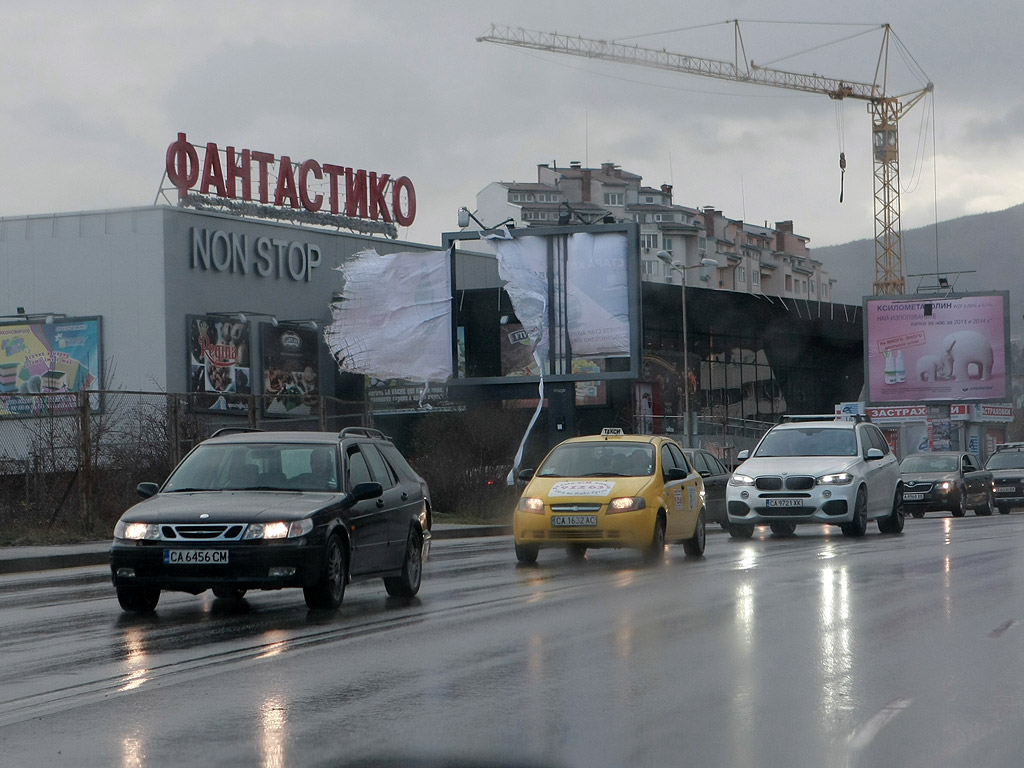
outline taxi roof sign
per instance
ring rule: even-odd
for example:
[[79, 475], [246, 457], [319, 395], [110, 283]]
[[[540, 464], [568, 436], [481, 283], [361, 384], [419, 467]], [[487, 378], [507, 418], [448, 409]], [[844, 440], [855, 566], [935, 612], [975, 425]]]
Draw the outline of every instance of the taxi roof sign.
[[625, 434], [622, 428], [603, 428], [601, 432], [601, 436], [622, 436]]

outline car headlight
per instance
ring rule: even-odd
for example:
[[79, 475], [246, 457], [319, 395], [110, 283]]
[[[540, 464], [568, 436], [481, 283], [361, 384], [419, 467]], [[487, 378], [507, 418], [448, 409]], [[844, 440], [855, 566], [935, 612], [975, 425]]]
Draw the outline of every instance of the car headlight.
[[247, 540], [256, 539], [277, 539], [294, 538], [306, 535], [313, 530], [313, 522], [310, 518], [297, 521], [289, 522], [277, 521], [269, 523], [255, 523], [248, 526], [243, 538]]
[[160, 538], [160, 530], [158, 524], [135, 522], [118, 521], [114, 530], [114, 537], [119, 539], [134, 540], [155, 540]]
[[753, 477], [742, 474], [734, 474], [730, 478], [729, 485], [738, 486], [752, 486], [756, 483]]
[[646, 503], [644, 497], [619, 497], [611, 500], [608, 506], [608, 513], [615, 513], [640, 510], [646, 508]]
[[545, 505], [543, 499], [535, 497], [524, 497], [520, 499], [517, 508], [518, 510], [524, 512], [538, 514], [543, 514]]
[[937, 485], [938, 489], [944, 492], [951, 490], [952, 484], [948, 481], [944, 481]]
[[823, 485], [843, 485], [850, 484], [854, 478], [852, 474], [848, 472], [841, 472], [823, 475], [817, 478], [817, 483]]

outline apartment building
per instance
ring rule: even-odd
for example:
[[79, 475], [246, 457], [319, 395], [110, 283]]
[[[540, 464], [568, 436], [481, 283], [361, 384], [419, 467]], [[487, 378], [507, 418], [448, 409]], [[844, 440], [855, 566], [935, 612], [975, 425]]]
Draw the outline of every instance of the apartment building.
[[611, 163], [602, 163], [599, 168], [586, 168], [576, 161], [564, 168], [554, 163], [537, 165], [537, 182], [493, 182], [477, 194], [477, 217], [488, 223], [511, 219], [517, 227], [632, 220], [640, 225], [641, 274], [645, 282], [671, 284], [680, 282], [680, 274], [658, 258], [658, 251], [665, 251], [685, 266], [697, 266], [705, 257], [718, 261], [718, 268], [701, 268], [688, 276], [689, 284], [708, 288], [813, 301], [830, 301], [836, 287], [820, 262], [810, 257], [807, 238], [795, 233], [792, 221], [777, 222], [774, 228], [728, 218], [712, 207], [696, 209], [674, 203], [672, 185], [664, 184], [657, 188], [642, 185], [642, 177]]

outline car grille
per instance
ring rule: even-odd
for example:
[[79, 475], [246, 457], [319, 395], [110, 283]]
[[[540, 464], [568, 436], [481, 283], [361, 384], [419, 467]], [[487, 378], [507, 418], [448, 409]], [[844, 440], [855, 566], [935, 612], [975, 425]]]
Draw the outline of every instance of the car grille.
[[241, 538], [246, 526], [242, 524], [233, 523], [229, 524], [165, 524], [161, 526], [161, 537], [165, 540], [218, 541], [237, 540]]
[[765, 491], [790, 490], [808, 490], [814, 487], [815, 483], [815, 478], [811, 476], [788, 476], [784, 478], [779, 476], [762, 476], [755, 479], [755, 487], [759, 490]]
[[932, 482], [908, 482], [904, 484], [904, 491], [919, 492], [929, 492], [932, 488]]
[[552, 511], [558, 513], [595, 513], [601, 510], [601, 504], [553, 504], [551, 507]]
[[569, 541], [583, 539], [588, 539], [592, 540], [597, 539], [615, 540], [621, 538], [621, 531], [606, 531], [591, 529], [575, 530], [554, 530], [546, 531], [540, 530], [527, 534], [531, 536], [535, 539], [543, 539], [555, 541]]

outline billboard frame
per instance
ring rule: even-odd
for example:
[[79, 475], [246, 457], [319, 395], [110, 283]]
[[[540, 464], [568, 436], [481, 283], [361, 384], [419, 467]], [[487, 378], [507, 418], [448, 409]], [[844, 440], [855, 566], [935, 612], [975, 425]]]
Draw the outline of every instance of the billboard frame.
[[[862, 303], [864, 328], [864, 403], [870, 406], [958, 403], [1005, 403], [1011, 396], [1010, 341], [1010, 308], [1009, 291], [980, 291], [934, 294], [919, 294], [903, 296], [865, 296]], [[999, 297], [1002, 303], [1001, 312], [996, 310], [1002, 323], [1002, 334], [987, 334], [990, 345], [997, 341], [1002, 347], [1002, 356], [993, 356], [993, 368], [999, 368], [1004, 381], [1003, 390], [975, 396], [963, 395], [956, 397], [952, 389], [932, 396], [918, 392], [899, 398], [882, 396], [881, 387], [876, 383], [879, 379], [879, 352], [873, 347], [882, 341], [872, 327], [872, 321], [875, 316], [874, 304], [882, 303], [903, 306], [898, 311], [920, 313], [921, 318], [933, 317], [936, 309], [956, 311], [959, 307], [947, 306], [974, 298], [988, 299]], [[943, 370], [931, 373], [931, 382], [947, 373], [941, 348], [935, 348], [935, 338], [962, 331], [976, 331], [984, 321], [978, 312], [970, 316], [965, 308], [960, 310], [962, 316], [918, 325], [920, 330], [911, 330], [912, 339], [899, 350], [920, 346], [927, 331], [931, 330], [932, 355]], [[915, 390], [926, 389], [922, 385], [929, 382], [929, 374], [920, 372], [918, 366], [904, 357], [903, 377], [912, 381]], [[974, 384], [973, 389], [980, 389], [984, 385]], [[952, 382], [951, 371], [945, 380]], [[981, 381], [972, 377], [967, 381], [976, 382]], [[962, 393], [971, 387], [961, 387]], [[918, 365], [923, 362], [918, 355]], [[884, 369], [881, 378], [885, 380]]]
[[[611, 356], [611, 359], [628, 359], [628, 369], [613, 371], [588, 371], [575, 374], [561, 372], [545, 373], [543, 381], [550, 383], [622, 380], [634, 380], [640, 375], [642, 356], [642, 326], [639, 255], [639, 225], [634, 222], [621, 222], [612, 224], [511, 228], [504, 230], [498, 228], [442, 233], [442, 248], [451, 250], [453, 323], [451, 332], [453, 349], [453, 375], [444, 384], [448, 386], [535, 384], [542, 380], [541, 376], [459, 376], [456, 300], [458, 289], [456, 270], [456, 247], [458, 243], [480, 241], [486, 235], [506, 231], [512, 238], [527, 237], [558, 237], [582, 233], [594, 235], [622, 234], [626, 244], [627, 301], [629, 324], [629, 356]], [[554, 305], [554, 278], [549, 264], [547, 285], [549, 302]], [[568, 359], [559, 361], [563, 368], [567, 361], [571, 370], [572, 355]], [[497, 256], [476, 251], [475, 255]]]

